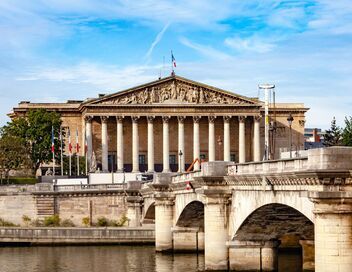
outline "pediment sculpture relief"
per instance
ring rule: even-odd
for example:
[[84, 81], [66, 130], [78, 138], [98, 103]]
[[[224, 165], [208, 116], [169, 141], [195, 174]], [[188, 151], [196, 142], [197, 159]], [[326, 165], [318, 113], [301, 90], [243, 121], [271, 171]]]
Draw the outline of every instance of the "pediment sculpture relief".
[[201, 87], [188, 85], [189, 84], [179, 83], [177, 84], [174, 82], [154, 86], [139, 90], [112, 98], [105, 101], [99, 102], [102, 104], [146, 104], [163, 103], [174, 104], [181, 103], [204, 104], [246, 104], [248, 102], [234, 96], [228, 95]]

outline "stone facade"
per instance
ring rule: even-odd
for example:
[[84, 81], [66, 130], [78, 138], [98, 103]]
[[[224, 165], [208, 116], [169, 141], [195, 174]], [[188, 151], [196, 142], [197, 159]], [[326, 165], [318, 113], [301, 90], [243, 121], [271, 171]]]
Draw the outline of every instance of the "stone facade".
[[[94, 150], [99, 168], [104, 171], [118, 170], [123, 171], [171, 171], [184, 170], [197, 159], [205, 161], [220, 160], [242, 162], [262, 159], [264, 148], [264, 118], [260, 118], [264, 113], [263, 102], [255, 98], [246, 97], [177, 76], [172, 76], [109, 95], [102, 95], [98, 98], [81, 101], [69, 101], [65, 103], [39, 103], [21, 102], [9, 117], [24, 116], [30, 109], [45, 108], [50, 111], [56, 111], [61, 114], [64, 128], [71, 130], [71, 142], [75, 143], [75, 130], [79, 131], [79, 145], [83, 147], [87, 135], [88, 152], [87, 154], [90, 161]], [[294, 150], [303, 145], [305, 113], [308, 109], [301, 104], [276, 104], [275, 108], [270, 108], [271, 120], [276, 122], [274, 154], [277, 159], [281, 147], [288, 147], [288, 138], [290, 131], [287, 124], [287, 117], [290, 113], [294, 118], [292, 126], [292, 146]], [[199, 169], [199, 162], [195, 161], [194, 170]], [[179, 160], [183, 161], [179, 169]], [[81, 155], [85, 154], [81, 147]], [[150, 129], [148, 135], [148, 121]], [[182, 155], [178, 155], [181, 149]], [[259, 121], [259, 126], [255, 125]]]

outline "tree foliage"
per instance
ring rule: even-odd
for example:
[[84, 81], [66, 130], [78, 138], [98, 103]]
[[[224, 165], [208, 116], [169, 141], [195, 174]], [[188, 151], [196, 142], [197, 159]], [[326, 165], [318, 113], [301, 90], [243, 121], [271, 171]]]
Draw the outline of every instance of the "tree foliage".
[[24, 143], [21, 138], [7, 133], [3, 130], [1, 130], [0, 137], [0, 167], [1, 181], [3, 177], [9, 179], [9, 172], [12, 170], [17, 170], [23, 168], [27, 168], [30, 164], [30, 160], [26, 145]]
[[345, 126], [342, 133], [342, 141], [343, 145], [348, 146], [352, 146], [352, 117], [350, 116], [349, 118], [345, 117]]
[[60, 143], [58, 137], [60, 129], [61, 123], [60, 115], [55, 112], [49, 112], [44, 109], [30, 110], [27, 116], [17, 118], [10, 122], [3, 128], [6, 135], [7, 134], [20, 139], [21, 143], [26, 147], [26, 151], [32, 163], [32, 168], [36, 169], [40, 163], [52, 161], [51, 142], [52, 126], [54, 130], [55, 159], [57, 160], [60, 158], [59, 149]]
[[338, 126], [336, 124], [336, 120], [334, 116], [332, 122], [331, 120], [331, 125], [330, 129], [326, 130], [326, 134], [324, 136], [324, 145], [327, 146], [337, 146], [342, 144], [342, 129]]

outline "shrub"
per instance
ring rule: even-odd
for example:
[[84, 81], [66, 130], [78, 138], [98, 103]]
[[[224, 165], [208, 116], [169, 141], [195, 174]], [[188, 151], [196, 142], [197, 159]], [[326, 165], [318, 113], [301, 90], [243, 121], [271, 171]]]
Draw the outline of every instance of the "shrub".
[[109, 223], [107, 219], [108, 218], [103, 217], [99, 217], [97, 222], [97, 226], [104, 227], [108, 226], [108, 222]]
[[43, 227], [44, 225], [44, 224], [43, 220], [37, 219], [36, 219], [31, 222], [31, 226], [38, 227]]
[[45, 227], [56, 227], [60, 226], [60, 219], [59, 215], [51, 215], [53, 216], [49, 216], [44, 218], [44, 222], [43, 222]]
[[12, 227], [19, 226], [11, 222], [5, 220], [1, 218], [0, 219], [0, 226], [5, 227]]
[[31, 220], [31, 218], [26, 215], [23, 215], [22, 218], [23, 223], [27, 226], [30, 224]]
[[90, 225], [90, 218], [89, 217], [85, 217], [83, 218], [82, 219], [82, 224], [87, 227]]
[[71, 221], [73, 220], [67, 219], [66, 219], [62, 221], [60, 225], [62, 227], [75, 227], [75, 224]]

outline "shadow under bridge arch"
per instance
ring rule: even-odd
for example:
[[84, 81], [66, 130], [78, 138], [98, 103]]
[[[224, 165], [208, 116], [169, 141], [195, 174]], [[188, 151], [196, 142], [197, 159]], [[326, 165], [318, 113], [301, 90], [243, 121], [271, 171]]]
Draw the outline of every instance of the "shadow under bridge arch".
[[200, 231], [204, 231], [204, 205], [202, 202], [198, 201], [192, 201], [184, 208], [177, 221], [176, 224], [177, 227], [199, 228]]

